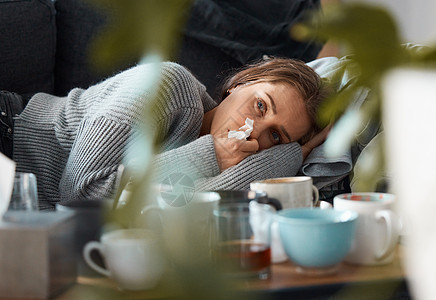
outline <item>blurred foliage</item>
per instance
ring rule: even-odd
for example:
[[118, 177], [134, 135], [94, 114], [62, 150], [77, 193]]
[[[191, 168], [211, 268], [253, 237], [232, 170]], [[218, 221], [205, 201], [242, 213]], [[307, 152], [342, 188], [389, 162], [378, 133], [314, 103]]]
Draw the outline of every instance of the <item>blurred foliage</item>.
[[[362, 125], [371, 122], [380, 122], [382, 118], [381, 87], [384, 76], [393, 69], [399, 67], [434, 67], [436, 60], [436, 48], [429, 45], [418, 50], [402, 45], [403, 41], [399, 34], [396, 24], [390, 12], [378, 6], [355, 2], [344, 4], [334, 4], [326, 6], [324, 10], [313, 14], [305, 23], [301, 23], [292, 28], [291, 34], [297, 39], [306, 40], [313, 38], [323, 41], [328, 40], [343, 47], [345, 55], [349, 55], [357, 67], [354, 71], [359, 75], [357, 81], [343, 92], [334, 95], [326, 101], [319, 114], [321, 124], [326, 124], [339, 118], [349, 105], [353, 94], [362, 87], [368, 87], [371, 91], [369, 98], [361, 107]], [[373, 153], [377, 162], [371, 170], [365, 169], [364, 174], [358, 174], [360, 179], [360, 185], [356, 186], [356, 190], [367, 191], [373, 188], [380, 177], [380, 170], [385, 170], [383, 139], [380, 139], [377, 150]]]
[[[90, 57], [97, 68], [104, 71], [117, 69], [132, 61], [142, 63], [172, 60], [178, 48], [191, 5], [194, 0], [86, 0], [110, 19], [104, 30], [91, 41]], [[150, 183], [152, 174], [149, 164], [151, 154], [155, 152], [154, 133], [151, 126], [147, 122], [151, 120], [150, 116], [153, 112], [154, 106], [154, 100], [143, 113], [144, 122], [139, 130], [142, 134], [139, 147], [143, 146], [143, 151], [137, 151], [141, 156], [136, 158], [137, 165], [133, 171], [126, 167], [123, 171], [123, 175], [118, 184], [119, 188], [116, 192], [114, 208], [116, 208], [124, 188], [129, 184], [130, 192], [125, 205], [118, 209], [107, 212], [107, 220], [119, 227], [125, 227], [138, 226], [135, 221], [140, 215], [141, 210], [152, 196]], [[138, 84], [142, 80], [146, 85], [153, 85], [149, 89], [148, 97], [152, 98], [158, 95], [160, 70], [151, 70], [151, 74], [142, 74], [143, 78], [138, 78]]]
[[[135, 61], [142, 63], [173, 60], [181, 40], [181, 35], [192, 0], [88, 0], [111, 17], [105, 31], [94, 39], [90, 52], [92, 60], [100, 70], [113, 70], [122, 66], [127, 62]], [[169, 299], [243, 299], [247, 297], [242, 293], [235, 294], [233, 287], [234, 281], [224, 277], [208, 254], [203, 252], [204, 246], [208, 241], [195, 236], [198, 230], [184, 230], [182, 224], [177, 224], [177, 234], [186, 247], [167, 246], [162, 249], [171, 266], [159, 285], [150, 294]], [[157, 147], [155, 133], [149, 123], [155, 107], [154, 100], [143, 111], [143, 121], [138, 130], [140, 134], [135, 141], [132, 156], [135, 166], [121, 166], [119, 170], [120, 178], [112, 209], [105, 212], [105, 226], [110, 230], [119, 228], [140, 227], [162, 230], [162, 224], [153, 224], [140, 213], [147, 204], [155, 204], [151, 200], [156, 196], [151, 183], [153, 172], [151, 165], [152, 154]], [[144, 73], [139, 75], [136, 82], [139, 86], [119, 87], [127, 89], [131, 93], [145, 90], [152, 101], [157, 96], [161, 87], [160, 80], [160, 70], [149, 68]], [[103, 296], [108, 299], [123, 299], [140, 298], [143, 294], [146, 298], [150, 295], [147, 291], [135, 293], [112, 291], [108, 296], [108, 290], [104, 289], [98, 295], [92, 294], [95, 290], [85, 293], [84, 298], [94, 299]], [[126, 185], [129, 193], [122, 205], [118, 205]], [[176, 259], [184, 253], [183, 260]]]

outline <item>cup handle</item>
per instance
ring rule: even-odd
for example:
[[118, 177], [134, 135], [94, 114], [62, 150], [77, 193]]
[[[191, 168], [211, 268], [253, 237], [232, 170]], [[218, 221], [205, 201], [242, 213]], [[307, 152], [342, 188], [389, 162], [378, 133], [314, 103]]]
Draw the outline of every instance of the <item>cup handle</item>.
[[164, 225], [162, 218], [162, 213], [161, 215], [162, 209], [162, 208], [156, 205], [150, 205], [143, 207], [143, 209], [141, 211], [141, 215], [145, 218], [148, 213], [152, 211], [156, 211], [158, 212], [158, 216], [160, 221], [160, 224]]
[[319, 192], [316, 186], [312, 185], [313, 195], [313, 205], [315, 208], [318, 204], [319, 200]]
[[150, 206], [145, 206], [141, 211], [141, 215], [145, 215], [149, 213], [151, 211], [156, 210], [160, 212], [161, 210], [161, 208], [159, 206], [155, 205], [148, 205]]
[[265, 200], [261, 199], [257, 200], [258, 203], [271, 205], [272, 206], [276, 209], [276, 211], [282, 210], [282, 208], [283, 208], [281, 203], [278, 199], [270, 197], [269, 197]]
[[83, 250], [83, 256], [87, 264], [93, 269], [99, 273], [100, 273], [108, 277], [110, 277], [111, 273], [110, 275], [110, 271], [98, 265], [93, 261], [91, 257], [91, 253], [94, 249], [95, 250], [99, 251], [103, 256], [103, 247], [101, 243], [96, 241], [91, 241], [86, 244]]
[[375, 217], [377, 221], [383, 219], [386, 225], [386, 231], [387, 235], [385, 240], [387, 240], [383, 248], [376, 254], [376, 259], [381, 260], [385, 258], [393, 252], [395, 248], [398, 241], [400, 228], [400, 223], [395, 213], [389, 210], [380, 210], [375, 213]]

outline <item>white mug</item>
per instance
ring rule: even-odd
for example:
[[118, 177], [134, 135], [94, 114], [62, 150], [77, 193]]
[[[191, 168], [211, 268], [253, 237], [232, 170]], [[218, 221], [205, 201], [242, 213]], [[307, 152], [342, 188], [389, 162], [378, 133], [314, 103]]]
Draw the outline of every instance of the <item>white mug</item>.
[[269, 198], [275, 198], [281, 202], [283, 209], [302, 207], [311, 207], [317, 205], [319, 198], [319, 193], [317, 188], [313, 184], [312, 178], [307, 176], [298, 176], [292, 177], [273, 178], [250, 183], [250, 190], [258, 190], [265, 191]]
[[363, 265], [380, 265], [392, 262], [395, 248], [398, 242], [401, 228], [401, 223], [399, 218], [392, 210], [395, 199], [395, 195], [384, 193], [373, 193], [355, 193], [338, 195], [334, 197], [333, 204], [335, 210], [352, 210], [359, 214], [357, 221], [356, 235], [355, 240], [349, 253], [345, 259], [346, 262]]
[[[313, 185], [312, 178], [307, 176], [298, 176], [294, 177], [287, 177], [267, 179], [250, 183], [250, 189], [252, 190], [263, 191], [267, 193], [268, 198], [273, 198], [278, 200], [282, 205], [283, 209], [302, 207], [312, 207], [317, 205], [319, 198], [319, 193], [317, 188]], [[277, 221], [272, 221], [271, 226], [271, 236], [272, 240], [271, 247], [271, 257], [273, 263], [279, 263], [288, 260], [288, 256], [286, 254], [279, 236], [278, 225]]]
[[[91, 268], [100, 273], [115, 280], [121, 289], [128, 290], [143, 290], [150, 289], [156, 286], [163, 275], [166, 268], [165, 258], [162, 253], [162, 243], [161, 236], [155, 232], [150, 230], [137, 228], [133, 229], [122, 229], [109, 232], [102, 235], [101, 242], [93, 241], [87, 243], [83, 250], [84, 259]], [[91, 258], [91, 253], [94, 249], [100, 252], [106, 264], [106, 268], [97, 265]]]

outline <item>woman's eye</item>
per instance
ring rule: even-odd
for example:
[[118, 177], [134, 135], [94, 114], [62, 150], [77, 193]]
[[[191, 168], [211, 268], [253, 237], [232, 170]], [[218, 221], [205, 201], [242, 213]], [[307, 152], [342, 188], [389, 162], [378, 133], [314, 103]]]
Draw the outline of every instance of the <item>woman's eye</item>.
[[258, 99], [257, 102], [257, 106], [259, 110], [263, 113], [265, 112], [266, 108], [266, 106], [263, 100], [262, 99]]
[[279, 133], [275, 131], [274, 131], [270, 134], [272, 134], [272, 137], [275, 144], [279, 144], [281, 143], [281, 139]]

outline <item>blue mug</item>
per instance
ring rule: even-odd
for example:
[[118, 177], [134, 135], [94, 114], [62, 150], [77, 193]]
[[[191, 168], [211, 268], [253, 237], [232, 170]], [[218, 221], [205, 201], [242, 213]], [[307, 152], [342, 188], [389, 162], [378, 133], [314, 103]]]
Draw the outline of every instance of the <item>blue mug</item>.
[[350, 250], [355, 236], [357, 213], [352, 211], [346, 211], [324, 210], [317, 208], [296, 208], [283, 210], [274, 215], [274, 219], [278, 222], [279, 232], [282, 243], [286, 253], [290, 259], [297, 267], [297, 271], [304, 273], [317, 274], [329, 273], [337, 270], [339, 263], [343, 260]]

